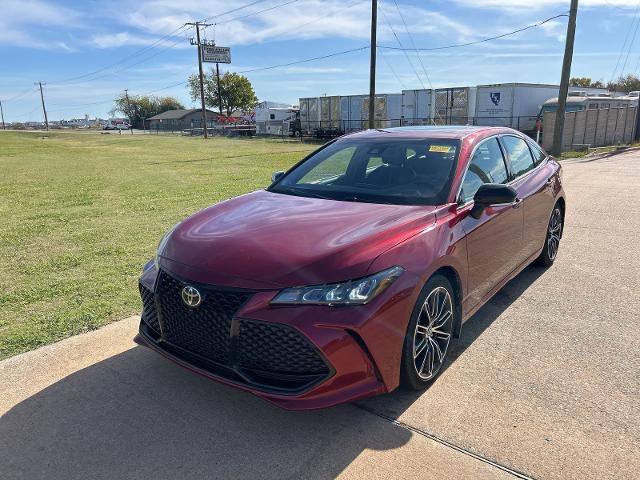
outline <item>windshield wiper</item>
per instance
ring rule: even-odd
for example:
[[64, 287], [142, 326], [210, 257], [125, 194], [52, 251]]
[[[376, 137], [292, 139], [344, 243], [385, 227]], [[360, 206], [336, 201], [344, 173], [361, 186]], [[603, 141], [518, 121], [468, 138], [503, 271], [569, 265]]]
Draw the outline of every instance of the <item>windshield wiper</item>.
[[366, 199], [359, 197], [355, 195], [346, 195], [348, 196], [340, 197], [339, 200], [344, 201], [360, 202], [365, 203], [369, 203], [390, 204], [394, 204], [396, 203], [384, 200], [378, 200]]
[[332, 198], [325, 196], [321, 195], [317, 193], [306, 190], [290, 188], [281, 188], [283, 189], [273, 190], [277, 193], [289, 194], [297, 196], [308, 197], [322, 199], [331, 200]]

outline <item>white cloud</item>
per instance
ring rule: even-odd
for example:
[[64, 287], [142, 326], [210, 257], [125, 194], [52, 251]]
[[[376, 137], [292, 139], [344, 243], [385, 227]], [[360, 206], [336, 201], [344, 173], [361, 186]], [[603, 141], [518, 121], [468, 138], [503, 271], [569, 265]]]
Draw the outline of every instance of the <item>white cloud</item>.
[[[565, 7], [567, 11], [570, 3], [566, 0], [537, 0], [533, 2], [530, 0], [453, 0], [455, 3], [466, 6], [479, 8], [507, 9], [512, 11], [517, 10], [524, 11], [554, 6]], [[580, 7], [610, 7], [630, 8], [628, 9], [636, 8], [638, 4], [637, 0], [581, 0]]]
[[[230, 10], [231, 3], [218, 0], [204, 2], [187, 0], [180, 2], [160, 0], [151, 0], [146, 2], [138, 2], [132, 12], [130, 4], [126, 8], [111, 8], [109, 13], [122, 25], [156, 35], [166, 35], [186, 22], [213, 16], [211, 23], [219, 22], [205, 31], [211, 40], [215, 35], [218, 41], [227, 45], [243, 45], [295, 39], [346, 38], [368, 41], [370, 32], [370, 5], [367, 1], [346, 3], [342, 0], [303, 0], [247, 18], [239, 18], [251, 13], [260, 11], [283, 2], [273, 2], [262, 4], [223, 16], [215, 17], [218, 13]], [[443, 14], [412, 5], [401, 5], [401, 9], [414, 34], [429, 33], [447, 35], [469, 36], [473, 33], [473, 29]], [[405, 30], [395, 6], [384, 5], [385, 16], [399, 34]], [[381, 17], [379, 31], [381, 40], [392, 38]], [[237, 21], [229, 22], [237, 17]]]
[[176, 40], [153, 37], [146, 35], [133, 34], [128, 32], [116, 32], [118, 33], [98, 34], [92, 36], [92, 41], [95, 46], [102, 49], [126, 46], [144, 46], [153, 44], [160, 48], [184, 48], [189, 45], [183, 37]]
[[58, 37], [54, 40], [49, 39], [46, 30], [55, 27], [65, 27], [76, 24], [80, 16], [77, 12], [63, 7], [55, 6], [40, 0], [3, 0], [1, 8], [3, 12], [0, 16], [0, 43], [9, 46], [23, 47], [47, 50], [71, 52], [76, 50]]

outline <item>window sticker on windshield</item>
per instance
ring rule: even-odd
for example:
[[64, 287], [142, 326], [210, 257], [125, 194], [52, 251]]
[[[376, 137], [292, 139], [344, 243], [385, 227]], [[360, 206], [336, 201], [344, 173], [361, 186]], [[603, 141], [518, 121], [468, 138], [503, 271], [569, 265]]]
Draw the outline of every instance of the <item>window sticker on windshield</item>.
[[451, 153], [453, 148], [454, 147], [443, 145], [431, 145], [429, 148], [429, 152], [444, 153]]

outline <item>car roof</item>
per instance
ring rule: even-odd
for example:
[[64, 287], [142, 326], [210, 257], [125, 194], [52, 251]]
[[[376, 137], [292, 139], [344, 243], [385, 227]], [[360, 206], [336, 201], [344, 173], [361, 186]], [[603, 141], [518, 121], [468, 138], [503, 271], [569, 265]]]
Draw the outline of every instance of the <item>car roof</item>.
[[518, 131], [503, 127], [471, 126], [405, 126], [401, 127], [396, 127], [364, 130], [346, 135], [342, 138], [422, 138], [463, 139], [469, 136], [483, 137], [503, 133], [520, 133]]

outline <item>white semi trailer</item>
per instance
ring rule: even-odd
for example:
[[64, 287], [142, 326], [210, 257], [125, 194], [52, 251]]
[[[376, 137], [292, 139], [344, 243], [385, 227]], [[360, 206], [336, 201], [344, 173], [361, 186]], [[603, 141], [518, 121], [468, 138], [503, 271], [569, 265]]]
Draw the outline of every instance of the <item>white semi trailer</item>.
[[402, 90], [402, 125], [431, 125], [433, 122], [432, 102], [433, 92], [429, 89], [419, 89], [415, 90]]
[[[484, 126], [501, 126], [514, 128], [523, 132], [530, 133], [536, 130], [536, 123], [542, 106], [548, 99], [558, 96], [560, 86], [549, 84], [515, 83], [504, 83], [502, 84], [478, 85], [477, 90], [474, 124]], [[604, 93], [607, 89], [600, 89], [576, 87], [570, 87], [570, 92], [580, 90], [590, 94]]]

